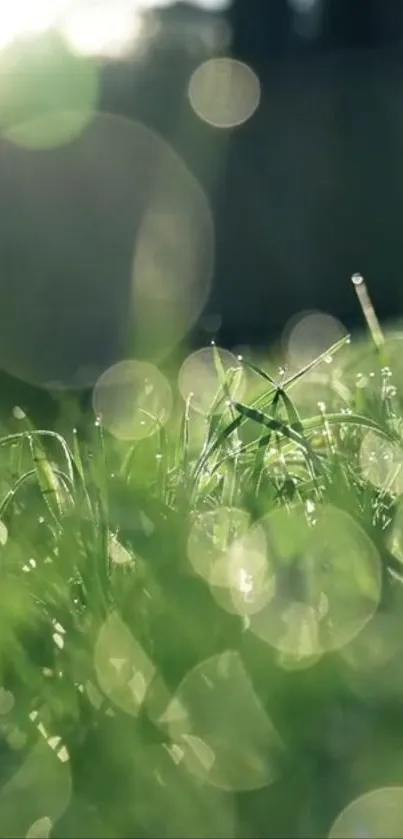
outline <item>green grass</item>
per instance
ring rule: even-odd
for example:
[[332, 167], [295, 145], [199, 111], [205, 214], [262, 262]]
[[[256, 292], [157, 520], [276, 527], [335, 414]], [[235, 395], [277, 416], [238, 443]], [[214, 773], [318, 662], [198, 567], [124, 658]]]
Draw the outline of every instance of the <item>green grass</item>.
[[23, 412], [16, 410], [0, 443], [0, 788], [0, 836], [149, 836], [324, 837], [345, 805], [371, 789], [403, 784], [403, 612], [403, 518], [401, 506], [403, 450], [399, 339], [390, 339], [381, 349], [344, 339], [302, 370], [277, 377], [270, 361], [241, 360], [248, 387], [238, 402], [234, 371], [226, 376], [215, 349], [216, 370], [221, 383], [209, 415], [201, 427], [190, 405], [178, 404], [172, 422], [141, 443], [123, 444], [106, 433], [101, 422], [83, 418], [78, 431], [69, 426], [62, 408], [56, 431], [34, 429]]

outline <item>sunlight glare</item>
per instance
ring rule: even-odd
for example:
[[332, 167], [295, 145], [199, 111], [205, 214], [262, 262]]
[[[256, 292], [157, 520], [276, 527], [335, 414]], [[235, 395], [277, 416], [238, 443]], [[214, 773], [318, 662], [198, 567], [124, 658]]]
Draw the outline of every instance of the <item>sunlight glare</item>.
[[71, 47], [80, 54], [92, 56], [101, 55], [112, 58], [117, 58], [127, 54], [137, 41], [141, 41], [143, 33], [143, 19], [141, 15], [141, 8], [142, 4], [132, 0], [116, 0], [112, 3], [108, 0], [99, 0], [89, 5], [80, 5], [73, 9], [66, 16], [61, 28], [62, 33]]
[[35, 36], [46, 31], [55, 25], [66, 7], [69, 0], [11, 0], [0, 0], [0, 50], [16, 39]]

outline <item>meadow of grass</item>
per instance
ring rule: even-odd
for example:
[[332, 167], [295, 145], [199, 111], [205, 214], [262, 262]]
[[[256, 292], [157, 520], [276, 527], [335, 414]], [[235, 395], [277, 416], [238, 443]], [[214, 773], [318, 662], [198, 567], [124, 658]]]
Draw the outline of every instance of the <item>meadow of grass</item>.
[[[403, 763], [403, 534], [402, 337], [398, 330], [379, 345], [343, 338], [319, 357], [289, 374], [264, 357], [239, 359], [235, 369], [224, 372], [218, 348], [211, 348], [219, 386], [206, 417], [178, 397], [172, 419], [147, 439], [125, 444], [108, 433], [100, 417], [77, 416], [76, 429], [62, 399], [54, 430], [34, 428], [26, 411], [16, 406], [0, 442], [0, 836], [105, 837], [245, 837], [403, 836]], [[378, 789], [380, 828], [365, 806], [349, 822], [338, 817], [352, 801]], [[383, 804], [389, 787], [396, 798], [392, 808]]]

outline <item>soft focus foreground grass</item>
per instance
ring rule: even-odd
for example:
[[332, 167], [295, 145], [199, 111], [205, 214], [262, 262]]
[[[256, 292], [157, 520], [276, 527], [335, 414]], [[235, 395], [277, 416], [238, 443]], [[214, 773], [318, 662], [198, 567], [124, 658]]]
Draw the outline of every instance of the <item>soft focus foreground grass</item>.
[[302, 371], [274, 377], [269, 364], [242, 361], [248, 386], [241, 402], [236, 402], [236, 372], [225, 377], [215, 356], [223, 382], [206, 421], [179, 403], [173, 423], [132, 447], [112, 439], [93, 418], [75, 431], [62, 408], [58, 426], [64, 434], [34, 429], [24, 412], [16, 409], [0, 444], [0, 669], [0, 836], [155, 836], [324, 837], [345, 805], [371, 789], [403, 785], [403, 616], [401, 507], [403, 450], [400, 336], [394, 336], [379, 351], [343, 340]]

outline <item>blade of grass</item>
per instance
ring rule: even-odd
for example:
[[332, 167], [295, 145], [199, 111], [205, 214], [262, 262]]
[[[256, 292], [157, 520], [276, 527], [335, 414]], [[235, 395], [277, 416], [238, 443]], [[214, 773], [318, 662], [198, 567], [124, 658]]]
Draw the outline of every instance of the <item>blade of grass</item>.
[[[256, 451], [252, 474], [252, 480], [255, 484], [256, 488], [256, 495], [258, 495], [263, 477], [264, 469], [265, 452], [263, 447], [258, 445]], [[276, 420], [276, 415], [280, 400], [280, 390], [276, 391], [272, 404], [272, 418]], [[269, 444], [273, 433], [271, 431], [268, 436], [263, 429], [260, 436], [260, 441], [264, 435], [268, 438], [268, 444]]]
[[262, 412], [239, 403], [235, 401], [234, 406], [237, 411], [244, 416], [254, 422], [281, 434], [292, 441], [306, 452], [318, 465], [321, 465], [320, 460], [302, 435], [296, 431], [290, 426], [278, 419], [273, 419]]
[[327, 359], [338, 353], [343, 347], [351, 343], [351, 336], [347, 334], [340, 339], [327, 350], [322, 353], [286, 380], [282, 386], [284, 390], [288, 389], [298, 382], [302, 378], [315, 369]]
[[241, 362], [244, 367], [250, 370], [255, 373], [260, 377], [269, 382], [276, 391], [279, 387], [273, 378], [258, 366], [250, 361], [246, 360], [242, 357]]
[[[345, 424], [365, 428], [373, 431], [386, 439], [390, 442], [395, 444], [402, 445], [402, 442], [398, 436], [379, 425], [377, 422], [363, 415], [353, 414], [334, 413], [326, 415], [326, 420], [329, 426]], [[262, 448], [267, 448], [272, 438], [272, 429], [269, 433], [264, 435], [260, 440], [247, 443], [240, 449], [239, 455], [247, 454], [248, 452], [252, 452], [255, 447]], [[305, 434], [312, 434], [323, 427], [323, 415], [316, 415], [313, 417], [302, 421], [303, 430]], [[212, 474], [224, 465], [227, 459], [227, 456], [216, 463], [212, 470]], [[283, 446], [283, 452], [285, 455], [293, 450], [293, 443]], [[231, 433], [230, 427], [227, 432]]]
[[74, 485], [75, 473], [79, 473], [72, 454], [64, 438], [56, 432], [50, 430], [40, 429], [35, 429], [26, 417], [26, 419], [24, 431], [11, 434], [5, 436], [0, 439], [0, 447], [7, 446], [23, 439], [27, 440], [30, 436], [34, 438], [38, 438], [39, 442], [43, 438], [47, 438], [52, 439], [58, 443], [61, 447], [65, 457], [67, 466], [67, 470], [70, 480]]
[[[239, 414], [202, 453], [195, 469], [194, 476], [194, 481], [197, 483], [198, 478], [212, 454], [237, 430], [246, 419], [244, 415]], [[284, 382], [281, 389], [284, 391], [292, 387], [304, 376], [313, 370], [327, 358], [331, 357], [340, 351], [343, 347], [349, 343], [351, 339], [348, 334], [335, 343], [326, 351]], [[251, 409], [264, 409], [271, 403], [279, 387], [273, 386], [268, 392], [260, 396], [252, 402]]]
[[[389, 441], [393, 443], [402, 445], [402, 441], [398, 435], [389, 431], [374, 420], [359, 414], [346, 414], [335, 412], [336, 413], [326, 414], [326, 420], [329, 426], [336, 425], [348, 425], [359, 426], [375, 432]], [[304, 433], [309, 433], [318, 430], [323, 424], [323, 416], [320, 414], [310, 418], [304, 419], [302, 423]]]
[[65, 499], [59, 481], [43, 447], [38, 444], [38, 439], [29, 435], [28, 440], [31, 456], [37, 471], [38, 483], [46, 505], [50, 514], [60, 527], [60, 518], [63, 514], [65, 505]]
[[35, 468], [26, 472], [15, 481], [14, 485], [7, 493], [3, 500], [0, 504], [0, 521], [8, 509], [10, 504], [15, 497], [19, 489], [26, 483], [30, 480], [37, 478], [37, 471]]

